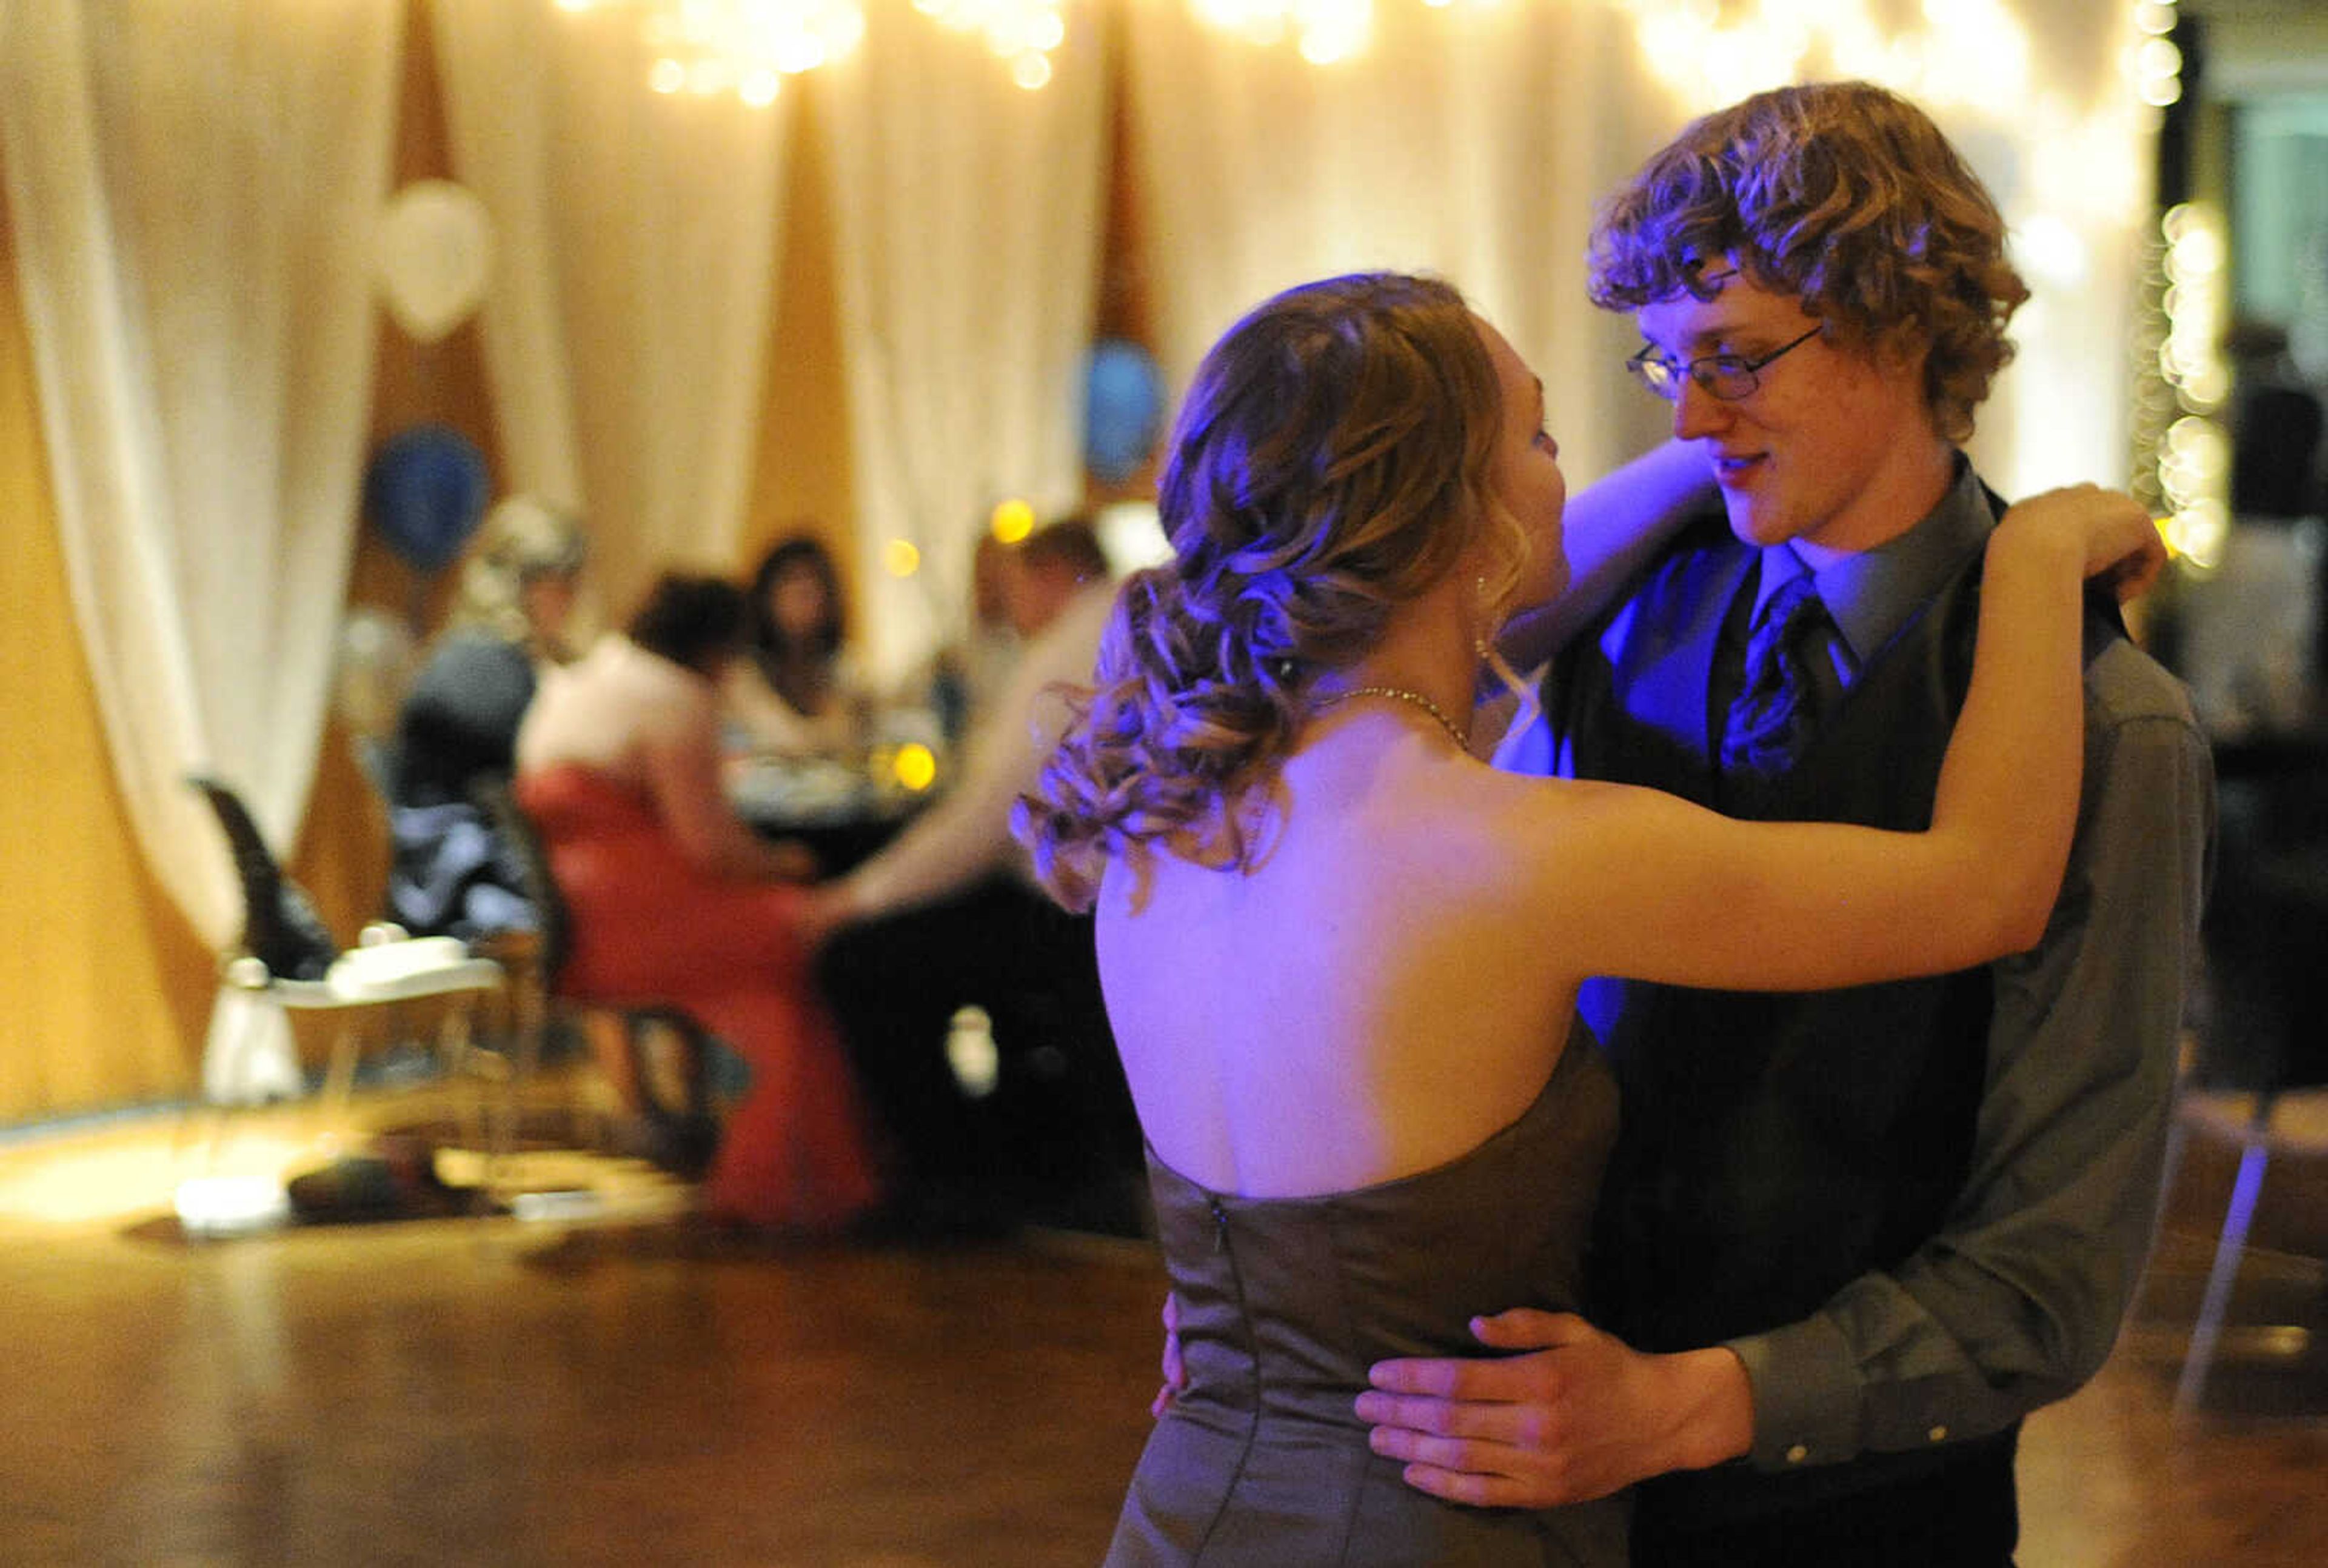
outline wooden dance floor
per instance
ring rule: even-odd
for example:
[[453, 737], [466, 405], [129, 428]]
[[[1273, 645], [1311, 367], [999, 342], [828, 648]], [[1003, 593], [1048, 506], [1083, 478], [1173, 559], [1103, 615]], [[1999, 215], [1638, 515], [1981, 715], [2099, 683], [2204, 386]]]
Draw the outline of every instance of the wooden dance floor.
[[[169, 1213], [174, 1182], [202, 1169], [201, 1144], [171, 1117], [0, 1144], [0, 1546], [7, 1564], [798, 1564], [809, 1568], [1085, 1568], [1098, 1558], [1150, 1420], [1160, 1276], [1145, 1244], [1047, 1231], [997, 1244], [739, 1251], [686, 1242], [669, 1222], [684, 1194], [637, 1165], [577, 1155], [521, 1156], [528, 1185], [593, 1184], [595, 1213], [294, 1227], [229, 1239], [189, 1241]], [[2135, 1326], [2095, 1385], [2032, 1422], [2023, 1444], [2024, 1568], [2311, 1568], [2328, 1543], [2328, 1336], [2321, 1267], [2291, 1250], [2258, 1253], [2239, 1305], [2277, 1329], [2229, 1340], [2211, 1407], [2178, 1430], [2166, 1408], [2182, 1342], [2230, 1167], [2201, 1150], [2186, 1160], [2169, 1235]], [[2318, 1169], [2276, 1177], [2258, 1240], [2318, 1252], [2328, 1179]], [[313, 1110], [241, 1117], [220, 1160], [320, 1162]], [[374, 1125], [411, 1119], [437, 1089], [359, 1099]]]

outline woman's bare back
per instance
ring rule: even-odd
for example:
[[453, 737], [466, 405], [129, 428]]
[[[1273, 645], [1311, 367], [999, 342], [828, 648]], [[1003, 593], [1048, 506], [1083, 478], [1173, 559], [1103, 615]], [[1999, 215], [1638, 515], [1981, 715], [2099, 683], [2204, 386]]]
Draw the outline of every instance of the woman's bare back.
[[1224, 1191], [1285, 1197], [1347, 1189], [1431, 1168], [1468, 1150], [1520, 1114], [1542, 1087], [1562, 1049], [1577, 981], [1551, 962], [1533, 877], [1516, 873], [1507, 813], [1517, 791], [1542, 796], [1546, 785], [1497, 775], [1422, 732], [1398, 733], [1394, 715], [1366, 715], [1326, 727], [1283, 764], [1268, 851], [1251, 870], [1213, 869], [1159, 852], [1143, 877], [1125, 864], [1111, 868], [1098, 908], [1099, 963], [1119, 1047], [1150, 1142], [1174, 1169]]

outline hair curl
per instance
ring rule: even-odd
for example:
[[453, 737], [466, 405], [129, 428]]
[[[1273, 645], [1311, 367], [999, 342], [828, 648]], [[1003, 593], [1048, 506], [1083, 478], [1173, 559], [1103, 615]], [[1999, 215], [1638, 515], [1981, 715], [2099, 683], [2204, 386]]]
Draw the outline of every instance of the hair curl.
[[1257, 790], [1305, 718], [1313, 681], [1374, 647], [1392, 610], [1434, 587], [1488, 526], [1509, 528], [1512, 559], [1526, 549], [1515, 519], [1486, 499], [1502, 402], [1494, 366], [1462, 296], [1437, 278], [1372, 273], [1328, 279], [1281, 293], [1252, 311], [1210, 350], [1183, 402], [1159, 489], [1159, 512], [1173, 557], [1125, 580], [1103, 642], [1096, 689], [1075, 699], [1075, 719], [1034, 794], [1022, 797], [1013, 820], [1045, 886], [1069, 908], [1089, 908], [1105, 862], [1122, 855], [1141, 863], [1157, 844], [1204, 866], [1248, 867], [1259, 851], [1268, 798]]
[[1706, 262], [1732, 254], [1757, 286], [1798, 296], [1808, 313], [1839, 324], [1859, 344], [1925, 346], [1924, 396], [1941, 436], [1960, 442], [1972, 433], [1975, 411], [2014, 352], [2004, 327], [2030, 291], [2005, 255], [2005, 223], [1985, 187], [1924, 112], [1902, 98], [1867, 82], [1791, 86], [1759, 94], [1694, 121], [1601, 205], [1591, 240], [1589, 289], [1596, 305], [1630, 311], [1684, 294], [1713, 297], [1700, 273]]

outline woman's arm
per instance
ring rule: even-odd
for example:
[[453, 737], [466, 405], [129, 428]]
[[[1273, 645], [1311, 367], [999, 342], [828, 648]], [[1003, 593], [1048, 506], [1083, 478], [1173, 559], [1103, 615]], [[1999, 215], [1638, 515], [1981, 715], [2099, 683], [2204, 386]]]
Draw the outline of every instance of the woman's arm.
[[1552, 854], [1568, 887], [1594, 889], [1590, 917], [1564, 921], [1581, 973], [1608, 973], [1692, 985], [1779, 990], [1819, 989], [1963, 968], [2033, 945], [2047, 925], [2074, 827], [2083, 750], [2082, 578], [2154, 559], [2159, 541], [2145, 512], [2129, 498], [2087, 486], [2038, 497], [2009, 510], [1988, 545], [1973, 679], [1939, 775], [1930, 829], [1911, 834], [1826, 823], [1736, 822], [1657, 792], [1616, 785], [1574, 785]]
[[1561, 526], [1569, 577], [1561, 594], [1550, 602], [1516, 612], [1498, 637], [1498, 651], [1516, 670], [1528, 671], [1544, 662], [1610, 602], [1619, 588], [1657, 552], [1693, 512], [1716, 493], [1706, 458], [1682, 442], [1669, 441], [1570, 495]]
[[797, 857], [759, 838], [736, 815], [721, 787], [717, 716], [708, 690], [700, 711], [642, 743], [642, 760], [646, 781], [659, 816], [691, 863], [714, 875], [741, 879], [790, 880], [801, 878], [804, 869]]

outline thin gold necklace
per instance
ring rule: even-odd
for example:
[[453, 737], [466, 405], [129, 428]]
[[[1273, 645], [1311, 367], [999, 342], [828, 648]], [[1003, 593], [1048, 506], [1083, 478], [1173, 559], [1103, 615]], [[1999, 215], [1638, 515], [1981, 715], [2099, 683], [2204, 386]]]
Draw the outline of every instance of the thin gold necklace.
[[1378, 697], [1406, 703], [1422, 709], [1438, 724], [1460, 751], [1469, 752], [1469, 737], [1448, 714], [1426, 694], [1410, 689], [1385, 685], [1364, 685], [1325, 696], [1319, 700], [1318, 707], [1321, 711], [1363, 697]]

